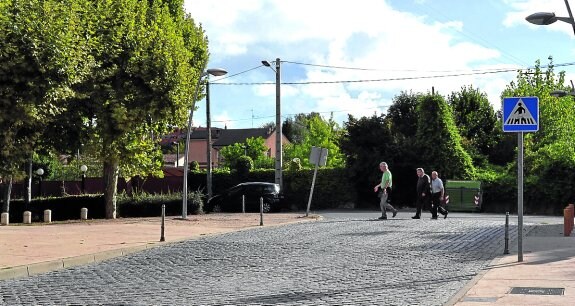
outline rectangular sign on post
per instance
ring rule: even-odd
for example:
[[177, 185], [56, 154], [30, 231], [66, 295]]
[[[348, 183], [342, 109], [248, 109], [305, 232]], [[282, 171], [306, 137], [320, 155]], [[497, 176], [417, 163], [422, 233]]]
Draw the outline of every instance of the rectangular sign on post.
[[517, 133], [518, 143], [518, 159], [517, 163], [518, 173], [518, 206], [517, 210], [518, 216], [518, 261], [523, 262], [523, 175], [523, 156], [524, 152], [523, 137], [523, 132], [536, 132], [539, 128], [539, 101], [538, 97], [511, 97], [503, 99], [503, 132], [513, 132]]
[[322, 148], [313, 146], [310, 155], [310, 163], [315, 164], [315, 169], [312, 181], [312, 184], [308, 201], [306, 212], [306, 217], [309, 215], [310, 207], [314, 189], [317, 172], [319, 166], [325, 166], [327, 161], [328, 149], [326, 148]]
[[503, 132], [536, 132], [539, 128], [539, 101], [538, 97], [511, 97], [503, 99]]
[[323, 148], [312, 146], [312, 148], [309, 159], [310, 163], [314, 165], [325, 166], [326, 166], [328, 153], [328, 149], [327, 148]]

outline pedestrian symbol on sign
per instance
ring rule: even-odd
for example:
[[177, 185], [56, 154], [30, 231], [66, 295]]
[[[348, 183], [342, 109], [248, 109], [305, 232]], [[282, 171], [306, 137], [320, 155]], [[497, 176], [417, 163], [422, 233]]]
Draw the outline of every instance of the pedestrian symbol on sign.
[[506, 121], [505, 124], [510, 125], [516, 125], [535, 124], [537, 123], [532, 115], [528, 109], [524, 105], [522, 99], [519, 99], [517, 103], [513, 109], [512, 108], [511, 114]]

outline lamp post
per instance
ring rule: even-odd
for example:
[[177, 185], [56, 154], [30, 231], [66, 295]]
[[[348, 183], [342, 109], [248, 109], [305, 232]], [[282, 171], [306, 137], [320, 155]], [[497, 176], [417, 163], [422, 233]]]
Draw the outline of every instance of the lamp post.
[[44, 170], [41, 168], [40, 168], [36, 170], [36, 173], [39, 177], [39, 187], [38, 196], [39, 198], [42, 194], [42, 177], [44, 173]]
[[85, 189], [86, 173], [87, 169], [88, 169], [86, 165], [82, 165], [81, 164], [80, 169], [82, 173], [81, 180], [81, 193], [83, 194], [85, 193]]
[[179, 165], [179, 142], [174, 141], [173, 143], [172, 141], [172, 145], [176, 145], [177, 147], [177, 152], [175, 165], [176, 169]]
[[569, 5], [568, 0], [564, 0], [569, 16], [570, 17], [556, 17], [555, 13], [549, 12], [540, 12], [534, 13], [530, 15], [525, 18], [530, 23], [538, 25], [549, 25], [557, 21], [565, 22], [571, 24], [575, 34], [575, 20]]
[[[193, 111], [193, 107], [191, 107], [189, 111], [188, 123], [188, 127], [186, 133], [186, 140], [184, 152], [184, 158], [183, 181], [183, 190], [182, 213], [182, 219], [187, 219], [187, 201], [188, 197], [187, 186], [187, 180], [189, 164], [189, 150], [190, 136], [192, 127]], [[200, 85], [203, 78], [204, 77], [209, 75], [220, 76], [227, 74], [226, 70], [219, 68], [215, 68], [211, 69], [207, 69], [206, 71], [202, 71], [196, 85], [196, 90], [194, 96], [193, 102], [196, 101], [199, 90]]]
[[209, 79], [209, 75], [206, 84], [206, 118], [207, 132], [206, 143], [207, 141], [206, 148], [206, 177], [207, 197], [208, 201], [212, 196], [212, 155], [212, 142], [211, 123], [210, 102]]
[[282, 146], [282, 136], [281, 113], [281, 108], [280, 77], [280, 64], [281, 62], [279, 58], [276, 58], [275, 65], [275, 69], [271, 67], [271, 64], [267, 61], [262, 61], [262, 64], [267, 67], [268, 67], [274, 71], [276, 75], [276, 144], [275, 167], [275, 183], [280, 185], [280, 190], [283, 190], [282, 162], [282, 157], [283, 153]]

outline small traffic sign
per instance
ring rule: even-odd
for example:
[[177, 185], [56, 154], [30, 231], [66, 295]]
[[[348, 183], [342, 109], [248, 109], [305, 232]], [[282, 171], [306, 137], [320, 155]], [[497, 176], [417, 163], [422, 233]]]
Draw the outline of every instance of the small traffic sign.
[[503, 103], [503, 132], [534, 132], [539, 130], [539, 101], [538, 97], [511, 97], [509, 98], [504, 98]]

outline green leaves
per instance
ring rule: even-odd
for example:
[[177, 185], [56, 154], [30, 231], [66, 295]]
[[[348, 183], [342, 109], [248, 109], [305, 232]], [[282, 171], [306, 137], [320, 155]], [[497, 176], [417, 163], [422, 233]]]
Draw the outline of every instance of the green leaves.
[[440, 95], [436, 95], [428, 94], [422, 97], [417, 109], [418, 115], [418, 126], [416, 136], [416, 141], [418, 150], [422, 155], [420, 159], [427, 167], [437, 171], [447, 178], [464, 179], [468, 179], [472, 177], [474, 172], [474, 167], [468, 154], [463, 148], [461, 144], [461, 138], [453, 120], [451, 108]]

